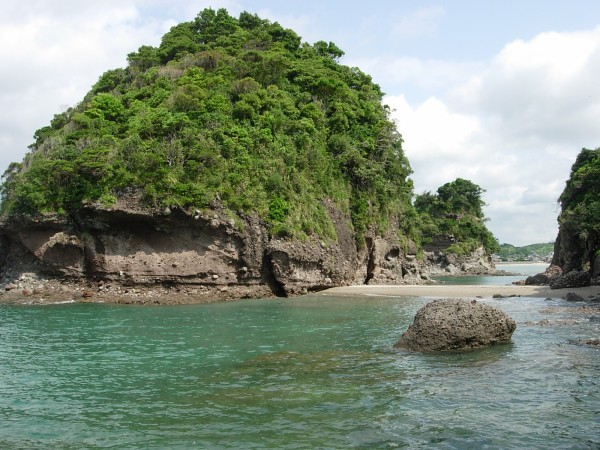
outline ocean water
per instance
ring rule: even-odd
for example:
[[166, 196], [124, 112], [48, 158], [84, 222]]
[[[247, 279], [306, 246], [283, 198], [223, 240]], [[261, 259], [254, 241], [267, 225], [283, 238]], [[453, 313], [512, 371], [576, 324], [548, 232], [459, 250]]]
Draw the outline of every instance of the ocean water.
[[[600, 317], [561, 300], [518, 298], [482, 300], [504, 310], [519, 323], [511, 344], [465, 353], [423, 354], [394, 351], [393, 345], [412, 320], [417, 309], [432, 299], [409, 297], [344, 297], [308, 296], [291, 299], [248, 300], [207, 305], [144, 307], [92, 304], [32, 306], [0, 305], [0, 449], [113, 449], [272, 448], [290, 449], [385, 448], [433, 448], [437, 449], [494, 448], [600, 448], [600, 350], [582, 345], [579, 340], [600, 337]], [[549, 319], [546, 326], [527, 324]]]
[[523, 280], [529, 276], [544, 272], [548, 268], [549, 264], [545, 263], [536, 263], [524, 262], [520, 263], [496, 263], [496, 269], [515, 274], [507, 276], [475, 276], [453, 277], [436, 277], [435, 280], [442, 284], [479, 285], [510, 285], [518, 281]]

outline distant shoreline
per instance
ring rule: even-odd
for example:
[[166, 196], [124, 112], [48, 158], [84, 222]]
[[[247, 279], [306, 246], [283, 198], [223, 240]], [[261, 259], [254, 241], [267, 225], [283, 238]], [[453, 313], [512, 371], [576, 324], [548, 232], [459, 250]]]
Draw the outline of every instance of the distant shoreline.
[[508, 265], [523, 264], [532, 265], [534, 264], [548, 266], [550, 265], [550, 263], [537, 261], [500, 261], [498, 262], [494, 262], [495, 265]]
[[449, 298], [470, 297], [492, 298], [495, 296], [511, 297], [564, 298], [568, 292], [573, 292], [586, 299], [600, 296], [600, 286], [592, 286], [581, 288], [552, 289], [548, 286], [512, 285], [499, 286], [495, 285], [360, 285], [356, 286], [334, 287], [321, 292], [317, 295], [335, 296], [371, 295], [380, 296], [409, 296]]

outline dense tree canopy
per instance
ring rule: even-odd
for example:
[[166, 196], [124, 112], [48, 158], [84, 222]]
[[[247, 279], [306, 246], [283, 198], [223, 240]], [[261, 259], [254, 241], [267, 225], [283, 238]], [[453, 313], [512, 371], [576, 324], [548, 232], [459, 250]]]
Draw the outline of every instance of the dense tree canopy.
[[273, 233], [299, 236], [313, 234], [335, 239], [335, 231], [323, 204], [327, 198], [352, 217], [352, 225], [359, 235], [371, 227], [385, 228], [397, 217], [405, 230], [412, 226], [410, 166], [402, 150], [402, 140], [383, 105], [381, 89], [362, 71], [338, 63], [344, 52], [333, 43], [321, 41], [309, 46], [293, 31], [244, 11], [237, 19], [223, 10], [205, 9], [192, 21], [178, 24], [163, 36], [159, 47], [143, 46], [129, 55], [127, 68], [106, 71], [78, 106], [56, 115], [49, 125], [35, 132], [35, 141], [23, 162], [11, 165], [2, 180], [2, 209], [5, 214], [16, 213], [36, 214], [51, 211], [69, 215], [90, 201], [110, 204], [124, 192], [141, 191], [146, 205], [205, 209], [217, 202], [234, 215], [251, 210], [259, 213], [270, 225]]
[[457, 178], [456, 180], [445, 184], [437, 189], [437, 193], [426, 192], [416, 197], [414, 206], [417, 211], [421, 226], [422, 240], [429, 243], [434, 237], [442, 235], [451, 236], [457, 241], [449, 250], [458, 253], [469, 253], [482, 245], [489, 254], [499, 250], [499, 243], [485, 225], [486, 219], [483, 212], [484, 203], [481, 196], [485, 190], [468, 180]]

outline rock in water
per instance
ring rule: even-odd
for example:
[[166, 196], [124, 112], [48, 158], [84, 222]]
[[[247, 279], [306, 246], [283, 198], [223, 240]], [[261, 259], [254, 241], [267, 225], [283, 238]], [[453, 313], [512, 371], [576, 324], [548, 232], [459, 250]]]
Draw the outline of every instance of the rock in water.
[[514, 320], [500, 310], [481, 303], [457, 299], [444, 299], [434, 301], [426, 305], [417, 312], [413, 322], [393, 347], [417, 351], [439, 351], [458, 350], [484, 347], [510, 341], [512, 334], [516, 328], [516, 324]]

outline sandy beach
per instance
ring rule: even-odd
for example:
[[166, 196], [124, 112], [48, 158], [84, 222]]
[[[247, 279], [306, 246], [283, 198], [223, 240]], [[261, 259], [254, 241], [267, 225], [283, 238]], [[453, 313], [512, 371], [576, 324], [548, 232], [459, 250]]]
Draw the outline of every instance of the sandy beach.
[[[0, 304], [14, 303], [19, 304], [86, 303], [117, 303], [151, 305], [197, 304], [248, 298], [269, 297], [269, 293], [266, 289], [261, 295], [250, 296], [251, 292], [244, 288], [229, 288], [226, 292], [194, 289], [168, 289], [158, 286], [123, 289], [119, 286], [112, 286], [109, 290], [91, 286], [75, 284], [64, 284], [47, 282], [43, 289], [35, 289], [29, 286], [8, 291], [0, 291]], [[359, 285], [330, 288], [310, 295], [333, 296], [354, 296], [358, 295], [395, 297], [402, 296], [413, 296], [439, 298], [476, 298], [513, 297], [563, 298], [570, 292], [578, 294], [585, 300], [600, 300], [600, 285], [574, 289], [551, 289], [547, 286], [493, 285], [437, 285]]]
[[574, 292], [585, 299], [596, 298], [600, 297], [600, 286], [592, 286], [574, 289], [551, 289], [547, 286], [528, 286], [508, 285], [504, 286], [484, 285], [359, 285], [357, 286], [337, 287], [321, 292], [320, 295], [333, 295], [337, 296], [356, 295], [399, 296], [415, 296], [449, 298], [475, 297], [490, 298], [497, 296], [508, 297], [512, 296], [549, 298], [564, 298], [568, 292]]

